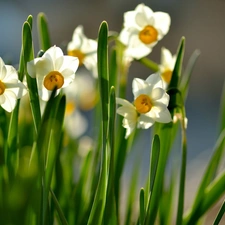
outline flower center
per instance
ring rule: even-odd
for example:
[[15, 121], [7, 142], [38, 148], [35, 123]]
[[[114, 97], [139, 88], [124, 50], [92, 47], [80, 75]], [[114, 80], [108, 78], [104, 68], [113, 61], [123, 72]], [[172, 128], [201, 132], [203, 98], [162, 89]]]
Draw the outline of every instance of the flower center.
[[3, 94], [5, 90], [5, 87], [4, 83], [0, 81], [0, 95], [2, 95]]
[[73, 56], [78, 58], [79, 62], [79, 66], [83, 65], [83, 61], [85, 57], [85, 56], [86, 55], [79, 50], [76, 49], [68, 51], [68, 55]]
[[140, 31], [139, 35], [139, 39], [145, 44], [151, 44], [151, 43], [156, 41], [158, 36], [158, 32], [153, 26], [147, 25], [144, 29]]
[[44, 83], [43, 83], [45, 88], [48, 90], [52, 91], [55, 87], [58, 89], [62, 87], [64, 83], [64, 78], [61, 73], [60, 73], [57, 71], [51, 71], [44, 79]]
[[168, 84], [170, 83], [172, 75], [172, 71], [171, 70], [168, 70], [164, 71], [161, 75], [162, 79]]
[[134, 104], [136, 108], [136, 110], [140, 113], [146, 113], [150, 111], [152, 107], [152, 104], [150, 99], [148, 95], [142, 94], [140, 95], [135, 99]]

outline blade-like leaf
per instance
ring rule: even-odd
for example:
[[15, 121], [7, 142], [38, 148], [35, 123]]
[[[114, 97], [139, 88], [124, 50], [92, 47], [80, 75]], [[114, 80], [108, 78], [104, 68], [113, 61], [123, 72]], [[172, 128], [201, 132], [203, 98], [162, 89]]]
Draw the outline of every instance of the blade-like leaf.
[[38, 129], [41, 119], [40, 107], [38, 93], [36, 80], [35, 78], [31, 78], [27, 72], [26, 66], [28, 62], [34, 59], [33, 47], [31, 29], [30, 24], [27, 22], [25, 22], [23, 26], [22, 43], [23, 41], [23, 51], [24, 65], [29, 92], [31, 108], [34, 122], [35, 130], [36, 134], [38, 131]]
[[37, 19], [39, 35], [39, 40], [40, 50], [41, 48], [44, 52], [45, 51], [51, 47], [50, 35], [49, 32], [47, 19], [44, 13], [39, 13]]
[[101, 111], [102, 119], [102, 150], [101, 167], [99, 180], [94, 200], [88, 221], [88, 225], [101, 225], [102, 223], [105, 207], [107, 190], [108, 180], [108, 158], [107, 154], [108, 148], [107, 142], [108, 134], [107, 135], [108, 129], [108, 115], [109, 89], [108, 84], [109, 86], [108, 69], [108, 27], [107, 22], [103, 21], [100, 26], [98, 40], [98, 48], [97, 52], [98, 64], [98, 70], [99, 84], [101, 100], [102, 112]]

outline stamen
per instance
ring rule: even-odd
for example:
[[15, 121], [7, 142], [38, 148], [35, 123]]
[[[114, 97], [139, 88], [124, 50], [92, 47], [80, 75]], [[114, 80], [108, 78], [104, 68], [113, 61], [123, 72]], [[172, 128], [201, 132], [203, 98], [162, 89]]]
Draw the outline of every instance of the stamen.
[[171, 70], [168, 70], [164, 71], [161, 75], [162, 79], [168, 84], [170, 83], [172, 76], [172, 71]]
[[78, 58], [79, 62], [79, 66], [83, 65], [83, 61], [85, 57], [85, 56], [86, 55], [79, 50], [76, 49], [68, 51], [68, 55], [73, 56]]
[[138, 112], [143, 114], [149, 112], [151, 110], [152, 106], [151, 100], [148, 95], [142, 94], [140, 95], [135, 99], [134, 104], [136, 108], [137, 112]]
[[158, 31], [152, 26], [148, 25], [141, 31], [140, 31], [139, 35], [139, 39], [145, 44], [151, 44], [151, 43], [156, 41], [158, 36]]
[[2, 95], [5, 91], [5, 84], [4, 83], [0, 81], [0, 95]]
[[57, 71], [51, 71], [45, 78], [43, 83], [46, 89], [51, 91], [56, 87], [58, 89], [59, 89], [63, 86], [64, 82], [64, 78], [61, 73], [60, 73]]

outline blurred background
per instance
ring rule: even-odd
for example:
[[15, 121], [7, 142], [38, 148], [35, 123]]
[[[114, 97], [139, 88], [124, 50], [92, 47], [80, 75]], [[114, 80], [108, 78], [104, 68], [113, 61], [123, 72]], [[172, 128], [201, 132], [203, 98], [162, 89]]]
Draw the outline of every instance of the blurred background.
[[[155, 11], [163, 11], [169, 13], [171, 17], [171, 25], [169, 33], [155, 47], [149, 57], [156, 62], [160, 63], [160, 51], [162, 46], [166, 47], [175, 55], [181, 36], [186, 37], [186, 47], [184, 59], [184, 65], [186, 65], [189, 58], [195, 49], [199, 49], [201, 53], [194, 70], [190, 85], [189, 96], [187, 102], [188, 131], [187, 129], [188, 141], [188, 184], [187, 193], [193, 193], [199, 180], [194, 180], [192, 173], [196, 176], [201, 174], [202, 170], [211, 153], [218, 134], [219, 105], [225, 76], [225, 28], [224, 24], [225, 18], [225, 0], [192, 0], [188, 1], [170, 0], [151, 0], [147, 1], [143, 0], [144, 3]], [[132, 0], [62, 0], [8, 0], [6, 1], [0, 0], [0, 56], [6, 61], [8, 60], [15, 64], [18, 63], [21, 45], [21, 28], [28, 15], [33, 15], [35, 21], [38, 13], [43, 12], [47, 15], [50, 31], [52, 43], [59, 46], [70, 41], [74, 30], [80, 24], [84, 26], [84, 32], [88, 38], [96, 39], [98, 34], [99, 25], [104, 20], [108, 21], [109, 30], [120, 32], [123, 21], [123, 13], [134, 9], [142, 1]], [[130, 70], [130, 85], [133, 77], [141, 77], [145, 79], [150, 74], [149, 71], [137, 63], [133, 63]], [[149, 132], [143, 132], [138, 149], [145, 149], [145, 146], [149, 144]], [[36, 24], [34, 23], [33, 33], [35, 53], [39, 50], [38, 47]], [[149, 152], [142, 151], [143, 159], [143, 165], [147, 165]], [[135, 153], [129, 157], [131, 163]], [[131, 170], [128, 162], [127, 171]], [[127, 93], [131, 94], [131, 89]]]

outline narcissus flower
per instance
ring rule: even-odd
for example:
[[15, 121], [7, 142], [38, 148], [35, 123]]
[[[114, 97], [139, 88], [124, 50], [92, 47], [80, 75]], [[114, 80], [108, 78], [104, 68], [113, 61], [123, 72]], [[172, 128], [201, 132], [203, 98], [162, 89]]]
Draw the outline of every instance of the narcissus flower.
[[147, 55], [151, 52], [153, 47], [157, 44], [157, 42], [163, 38], [163, 36], [167, 34], [169, 30], [171, 20], [169, 14], [162, 12], [154, 12], [148, 7], [143, 4], [139, 4], [134, 11], [129, 11], [124, 14], [124, 27], [120, 33], [119, 40], [128, 48], [127, 52], [132, 58], [139, 59]]
[[123, 127], [127, 129], [125, 139], [129, 136], [137, 125], [137, 128], [147, 129], [151, 127], [155, 122], [166, 123], [171, 122], [172, 120], [170, 113], [168, 109], [169, 100], [169, 96], [163, 87], [163, 83], [161, 78], [159, 74], [152, 74], [145, 80], [138, 78], [134, 78], [132, 85], [134, 97], [134, 102], [132, 103], [124, 99], [116, 98], [117, 104], [123, 105], [117, 109], [117, 113], [124, 117], [123, 122]]
[[163, 81], [165, 89], [168, 86], [171, 80], [173, 70], [175, 65], [176, 59], [176, 55], [172, 55], [170, 51], [167, 49], [163, 47], [161, 50], [161, 61], [159, 67], [159, 71]]
[[79, 70], [76, 75], [76, 80], [69, 86], [64, 89], [67, 99], [66, 108], [65, 127], [69, 135], [74, 138], [78, 138], [79, 137], [85, 133], [88, 127], [88, 121], [84, 116], [82, 112], [82, 111], [86, 111], [90, 110], [95, 106], [97, 99], [97, 93], [95, 83], [95, 79], [89, 74], [85, 71]]
[[27, 66], [28, 73], [32, 78], [36, 77], [37, 81], [39, 95], [43, 101], [47, 101], [55, 87], [57, 88], [56, 96], [58, 94], [61, 88], [65, 88], [67, 86], [73, 81], [75, 77], [75, 73], [78, 67], [79, 61], [77, 57], [68, 56], [64, 56], [62, 51], [59, 47], [53, 46], [44, 53], [42, 57], [36, 58], [28, 63]]
[[97, 77], [97, 41], [92, 39], [89, 39], [84, 35], [83, 28], [81, 25], [75, 29], [73, 35], [71, 43], [70, 41], [67, 47], [68, 55], [78, 57], [79, 61], [79, 66], [84, 65], [88, 70], [92, 72], [95, 77]]
[[20, 81], [18, 79], [18, 75], [16, 70], [13, 66], [9, 65], [5, 65], [1, 57], [0, 60], [0, 103], [1, 107], [5, 109], [6, 111], [10, 112], [15, 108], [17, 100], [18, 99], [25, 95], [27, 92], [26, 86]]

